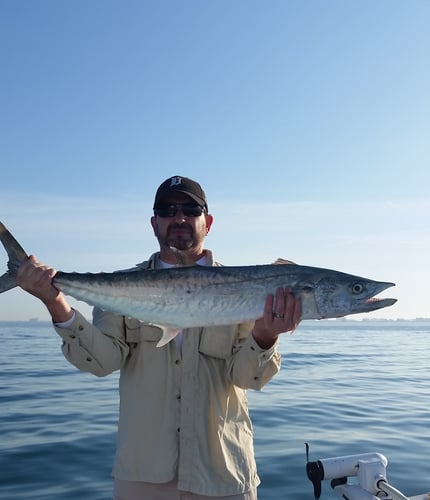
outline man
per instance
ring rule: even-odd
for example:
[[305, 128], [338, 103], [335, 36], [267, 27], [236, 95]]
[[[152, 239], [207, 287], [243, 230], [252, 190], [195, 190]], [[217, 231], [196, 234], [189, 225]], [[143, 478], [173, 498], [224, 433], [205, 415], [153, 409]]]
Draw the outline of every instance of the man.
[[[95, 308], [92, 324], [70, 306], [63, 295], [52, 284], [55, 269], [38, 262], [33, 255], [19, 268], [18, 284], [24, 289], [41, 299], [51, 314], [56, 330], [63, 340], [63, 352], [66, 358], [79, 369], [101, 377], [120, 369], [120, 408], [116, 457], [113, 471], [114, 481], [114, 500], [156, 500], [203, 499], [256, 500], [259, 481], [254, 457], [252, 427], [247, 408], [246, 389], [261, 389], [280, 369], [280, 355], [276, 348], [278, 335], [295, 329], [300, 320], [300, 304], [288, 290], [279, 288], [262, 303], [262, 318], [251, 324], [186, 329], [164, 347], [155, 347], [162, 333], [158, 327]], [[177, 250], [198, 265], [217, 265], [211, 252], [204, 248], [204, 239], [212, 227], [213, 216], [209, 214], [206, 195], [198, 183], [186, 177], [174, 176], [163, 182], [156, 192], [151, 222], [160, 250], [131, 270], [167, 268], [177, 264]]]

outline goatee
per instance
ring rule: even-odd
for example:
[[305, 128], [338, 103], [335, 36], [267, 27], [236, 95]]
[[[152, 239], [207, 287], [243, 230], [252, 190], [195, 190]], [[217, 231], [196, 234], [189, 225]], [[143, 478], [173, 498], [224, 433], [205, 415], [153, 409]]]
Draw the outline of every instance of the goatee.
[[[193, 230], [190, 226], [186, 225], [175, 224], [169, 227], [166, 239], [167, 246], [176, 248], [179, 250], [187, 250], [193, 247], [194, 243]], [[183, 232], [183, 234], [178, 234], [172, 235], [175, 231], [179, 230]]]

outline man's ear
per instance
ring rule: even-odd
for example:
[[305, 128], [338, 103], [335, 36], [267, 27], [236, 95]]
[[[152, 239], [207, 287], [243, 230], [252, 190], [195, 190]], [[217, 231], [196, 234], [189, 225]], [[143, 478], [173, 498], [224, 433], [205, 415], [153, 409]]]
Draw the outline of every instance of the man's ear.
[[206, 234], [208, 234], [211, 228], [213, 221], [213, 216], [211, 214], [207, 214], [209, 215], [206, 215]]

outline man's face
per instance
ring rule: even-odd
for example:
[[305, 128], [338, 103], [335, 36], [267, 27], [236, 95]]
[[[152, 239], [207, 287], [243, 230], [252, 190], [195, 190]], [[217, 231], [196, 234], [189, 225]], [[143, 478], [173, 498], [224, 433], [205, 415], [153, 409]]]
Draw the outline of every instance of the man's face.
[[[154, 215], [151, 220], [155, 235], [159, 241], [160, 247], [173, 247], [183, 251], [201, 249], [203, 245], [203, 241], [209, 230], [212, 222], [212, 217], [204, 212], [200, 215], [196, 216], [184, 214], [182, 207], [177, 207], [177, 211], [175, 215], [171, 217], [162, 217], [158, 215]], [[163, 206], [184, 204], [192, 206], [198, 204], [184, 193], [173, 193], [164, 201]]]

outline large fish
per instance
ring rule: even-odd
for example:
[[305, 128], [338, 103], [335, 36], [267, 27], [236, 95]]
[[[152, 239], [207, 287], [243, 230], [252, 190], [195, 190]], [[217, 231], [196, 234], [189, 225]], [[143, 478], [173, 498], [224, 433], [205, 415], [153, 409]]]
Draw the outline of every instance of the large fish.
[[[227, 266], [223, 267], [201, 266], [192, 266], [158, 270], [144, 270], [107, 273], [69, 273], [58, 271], [53, 280], [54, 286], [64, 293], [91, 305], [158, 326], [164, 331], [159, 346], [166, 344], [183, 328], [234, 324], [255, 320], [262, 316], [264, 303], [267, 295], [275, 292], [278, 287], [289, 287], [295, 296], [301, 299], [302, 319], [317, 319], [341, 317], [352, 314], [369, 312], [390, 306], [396, 302], [394, 298], [377, 299], [373, 296], [395, 284], [388, 282], [379, 282], [333, 270], [290, 264], [290, 265]], [[0, 279], [0, 293], [16, 286], [16, 275], [20, 263], [29, 257], [4, 225], [0, 222], [0, 238], [9, 256], [8, 270]]]

